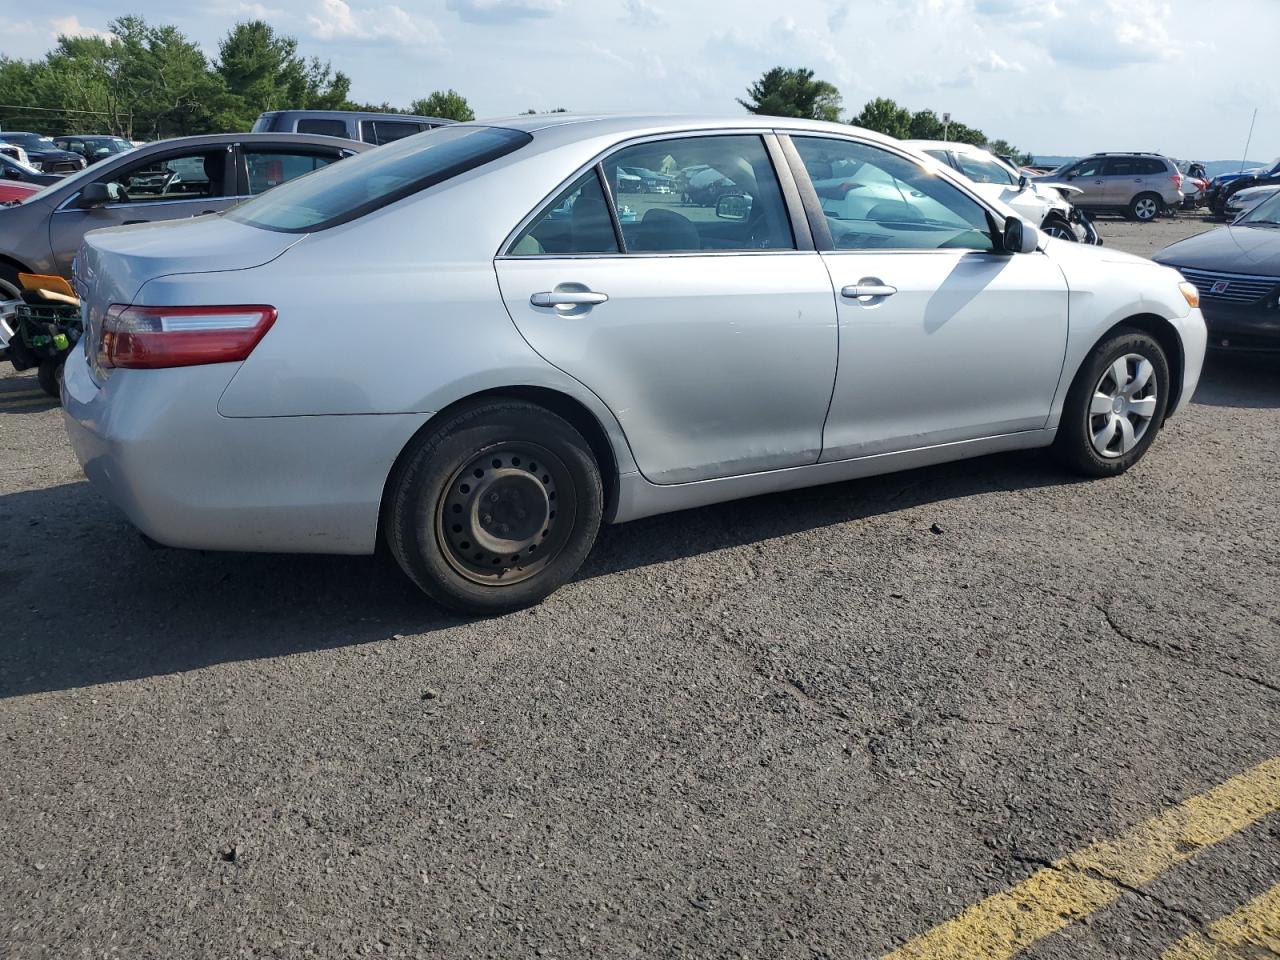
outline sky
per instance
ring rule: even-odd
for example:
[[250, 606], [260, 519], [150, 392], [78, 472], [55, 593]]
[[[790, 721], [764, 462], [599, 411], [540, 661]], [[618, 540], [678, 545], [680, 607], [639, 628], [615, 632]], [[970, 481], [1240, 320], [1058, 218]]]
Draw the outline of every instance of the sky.
[[749, 84], [771, 66], [807, 66], [839, 88], [849, 116], [871, 97], [888, 96], [911, 109], [932, 108], [1040, 155], [1077, 155], [1099, 150], [1156, 150], [1180, 159], [1219, 160], [1241, 157], [1254, 107], [1259, 109], [1249, 158], [1266, 161], [1280, 154], [1280, 73], [1273, 64], [1280, 27], [1280, 0], [881, 0], [400, 0], [210, 0], [192, 7], [166, 0], [0, 0], [0, 53], [27, 58], [42, 56], [58, 34], [103, 32], [112, 18], [129, 12], [175, 25], [215, 56], [218, 39], [238, 20], [261, 18], [299, 39], [301, 52], [328, 60], [352, 77], [354, 99], [403, 105], [435, 89], [453, 88], [465, 95], [480, 118], [564, 107], [576, 112], [651, 112], [737, 114]]

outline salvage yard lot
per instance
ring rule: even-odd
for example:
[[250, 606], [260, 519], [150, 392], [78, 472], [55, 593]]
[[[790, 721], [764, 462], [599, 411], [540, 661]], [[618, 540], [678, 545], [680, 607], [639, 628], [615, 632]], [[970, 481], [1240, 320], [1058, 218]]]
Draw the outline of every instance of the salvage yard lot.
[[[1024, 947], [1032, 958], [1194, 957], [1203, 942], [1280, 942], [1280, 763], [1280, 360], [1211, 356], [1196, 398], [1133, 471], [1113, 481], [1076, 482], [1036, 453], [1003, 456], [716, 506], [606, 529], [579, 579], [533, 610], [484, 622], [433, 609], [386, 560], [154, 552], [82, 481], [55, 410], [27, 375], [0, 378], [0, 530], [4, 555], [0, 621], [0, 953], [7, 957], [475, 956], [512, 957], [881, 957], [1005, 957]], [[1212, 224], [1182, 216], [1148, 226], [1100, 220], [1108, 245], [1146, 254]]]

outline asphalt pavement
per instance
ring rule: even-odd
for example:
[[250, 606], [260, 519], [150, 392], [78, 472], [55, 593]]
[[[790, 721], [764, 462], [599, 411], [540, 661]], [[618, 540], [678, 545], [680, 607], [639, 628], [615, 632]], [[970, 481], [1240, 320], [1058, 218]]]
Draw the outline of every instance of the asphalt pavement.
[[[715, 506], [606, 529], [580, 577], [538, 608], [492, 620], [459, 619], [433, 608], [387, 560], [152, 551], [81, 478], [55, 409], [28, 374], [0, 377], [0, 838], [0, 955], [8, 958], [491, 957], [937, 958], [1026, 956], [1045, 959], [1280, 957], [1280, 505], [1280, 366], [1275, 358], [1212, 356], [1197, 396], [1133, 472], [1112, 481], [1078, 482], [1038, 453], [1014, 454]], [[1149, 226], [1102, 220], [1108, 244], [1147, 253], [1208, 223], [1181, 217]]]

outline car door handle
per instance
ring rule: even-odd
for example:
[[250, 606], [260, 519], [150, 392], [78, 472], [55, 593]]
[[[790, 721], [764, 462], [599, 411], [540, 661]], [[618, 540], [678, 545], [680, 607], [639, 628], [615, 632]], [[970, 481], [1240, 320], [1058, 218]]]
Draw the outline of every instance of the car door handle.
[[531, 295], [530, 302], [534, 307], [550, 307], [592, 305], [602, 304], [609, 299], [607, 294], [586, 290], [555, 290], [557, 291], [536, 292]]
[[842, 288], [841, 293], [842, 297], [853, 299], [879, 298], [891, 296], [898, 292], [896, 287], [873, 280], [864, 280], [855, 285], [849, 285]]

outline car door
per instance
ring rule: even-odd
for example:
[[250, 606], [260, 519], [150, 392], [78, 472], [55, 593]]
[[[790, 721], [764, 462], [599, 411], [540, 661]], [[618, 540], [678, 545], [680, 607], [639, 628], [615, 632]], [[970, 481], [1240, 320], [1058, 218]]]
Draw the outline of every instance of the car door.
[[[729, 133], [653, 139], [623, 147], [577, 177], [526, 222], [495, 262], [507, 309], [524, 337], [541, 356], [594, 391], [618, 417], [643, 476], [658, 484], [694, 481], [814, 463], [820, 455], [823, 423], [834, 380], [837, 350], [836, 318], [829, 280], [797, 206], [784, 201], [784, 188], [795, 196], [789, 170], [779, 179], [773, 137]], [[699, 205], [680, 192], [616, 195], [623, 168], [688, 170], [706, 165], [729, 183]]]
[[1064, 178], [1067, 183], [1083, 191], [1076, 202], [1081, 205], [1090, 206], [1101, 206], [1106, 204], [1105, 193], [1104, 165], [1107, 159], [1099, 156], [1085, 159], [1069, 170]]
[[[974, 195], [886, 147], [852, 140], [796, 135], [792, 137], [802, 190], [812, 192], [808, 206], [823, 213], [813, 221], [814, 239], [829, 270], [840, 315], [838, 373], [823, 438], [822, 461], [839, 460], [1040, 429], [1047, 421], [1065, 355], [1068, 312], [1066, 283], [1058, 266], [1042, 253], [1010, 255], [995, 251], [995, 222]], [[808, 171], [844, 170], [838, 188], [805, 176]]]
[[62, 203], [50, 218], [50, 243], [59, 271], [68, 275], [71, 261], [87, 231], [106, 227], [184, 218], [222, 210], [236, 203], [232, 144], [216, 144], [207, 146], [149, 153], [140, 158], [132, 154], [90, 182], [106, 183], [114, 196], [110, 202], [94, 207], [81, 206], [78, 191]]

